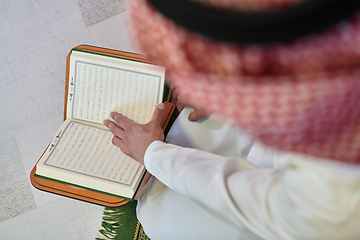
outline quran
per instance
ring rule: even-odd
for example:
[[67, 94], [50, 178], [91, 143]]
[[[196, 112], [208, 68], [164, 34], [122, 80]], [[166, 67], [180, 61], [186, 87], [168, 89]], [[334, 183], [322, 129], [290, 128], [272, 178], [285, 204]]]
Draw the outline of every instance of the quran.
[[[103, 119], [111, 119], [109, 114], [113, 111], [120, 113], [132, 121], [142, 124], [150, 121], [154, 110], [159, 103], [163, 102], [166, 95], [165, 78], [165, 67], [150, 64], [140, 55], [86, 46], [81, 46], [71, 50], [68, 56], [65, 98], [64, 121], [56, 133], [53, 139], [39, 160], [34, 169], [34, 177], [48, 180], [68, 185], [76, 189], [83, 189], [126, 199], [133, 200], [146, 173], [145, 167], [126, 155], [117, 147], [112, 144], [112, 134], [103, 124]], [[165, 130], [166, 119], [172, 114], [167, 110], [162, 123]], [[114, 53], [108, 56], [107, 52]]]

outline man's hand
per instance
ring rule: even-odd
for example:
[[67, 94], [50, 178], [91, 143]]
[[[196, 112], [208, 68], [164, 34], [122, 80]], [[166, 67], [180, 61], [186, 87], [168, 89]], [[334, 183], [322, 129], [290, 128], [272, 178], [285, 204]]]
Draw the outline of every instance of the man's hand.
[[125, 117], [118, 113], [113, 112], [109, 115], [116, 121], [117, 125], [113, 122], [109, 120], [104, 120], [104, 125], [109, 128], [114, 135], [112, 142], [115, 146], [119, 147], [123, 153], [131, 157], [140, 163], [144, 165], [144, 155], [148, 147], [152, 142], [156, 140], [163, 141], [164, 137], [163, 131], [161, 127], [161, 121], [164, 115], [165, 111], [165, 104], [161, 103], [156, 108], [154, 112], [151, 120], [146, 124], [138, 124], [131, 121]]
[[194, 122], [199, 120], [202, 118], [207, 116], [208, 115], [207, 111], [203, 108], [196, 107], [185, 97], [184, 96], [179, 89], [180, 88], [176, 88], [172, 90], [172, 101], [179, 111], [181, 112], [185, 106], [188, 106], [194, 109], [194, 111], [193, 112], [189, 114], [188, 119], [189, 121]]

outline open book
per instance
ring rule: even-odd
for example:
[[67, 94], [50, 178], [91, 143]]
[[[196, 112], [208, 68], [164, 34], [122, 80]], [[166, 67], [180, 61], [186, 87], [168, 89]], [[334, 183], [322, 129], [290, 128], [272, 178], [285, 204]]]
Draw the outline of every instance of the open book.
[[157, 104], [163, 102], [165, 85], [165, 68], [131, 59], [123, 58], [100, 54], [96, 52], [80, 50], [75, 48], [70, 53], [68, 59], [68, 75], [65, 105], [65, 120], [58, 130], [49, 146], [36, 165], [35, 176], [46, 179], [67, 184], [89, 190], [132, 200], [135, 196], [146, 171], [144, 166], [122, 153], [120, 149], [112, 144], [112, 134], [103, 124], [103, 119], [110, 119], [110, 112], [115, 111], [120, 113], [135, 122], [143, 124], [149, 122]]

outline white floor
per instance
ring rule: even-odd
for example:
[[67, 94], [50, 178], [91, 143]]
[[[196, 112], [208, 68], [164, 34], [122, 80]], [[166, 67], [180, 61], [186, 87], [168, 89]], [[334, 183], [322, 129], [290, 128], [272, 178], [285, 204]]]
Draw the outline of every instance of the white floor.
[[64, 84], [65, 76], [65, 61], [67, 53], [74, 47], [80, 44], [87, 44], [128, 51], [133, 51], [128, 35], [126, 20], [126, 8], [121, 0], [1, 0], [0, 5], [0, 162], [0, 240], [17, 240], [66, 239], [70, 240], [93, 239], [97, 236], [100, 226], [103, 207], [45, 193], [36, 189], [30, 184], [29, 177], [30, 171], [52, 138], [63, 119]]

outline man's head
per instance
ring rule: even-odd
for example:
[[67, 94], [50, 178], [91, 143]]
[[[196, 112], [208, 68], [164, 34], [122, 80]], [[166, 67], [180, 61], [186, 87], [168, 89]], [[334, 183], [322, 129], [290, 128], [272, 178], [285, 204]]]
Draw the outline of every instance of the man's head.
[[[145, 0], [130, 0], [131, 20], [134, 38], [140, 50], [145, 53], [156, 63], [166, 66], [170, 82], [186, 93], [188, 98], [200, 107], [205, 107], [222, 118], [230, 120], [250, 135], [256, 137], [264, 143], [280, 149], [300, 152], [342, 161], [360, 163], [360, 15], [355, 12], [350, 16], [328, 26], [295, 37], [291, 35], [285, 40], [268, 39], [251, 42], [218, 38], [190, 29], [163, 13]], [[301, 8], [310, 2], [327, 2], [311, 0], [304, 1], [276, 0], [234, 0], [230, 1], [196, 0], [204, 7], [226, 10], [226, 14], [276, 14]], [[267, 32], [257, 37], [271, 36], [272, 30], [267, 28]], [[246, 32], [234, 33], [234, 35], [246, 37]], [[187, 12], [182, 10], [179, 14], [187, 19]], [[306, 17], [302, 16], [305, 24], [309, 25]], [[288, 32], [298, 32], [290, 27]], [[327, 1], [339, 4], [340, 1]]]

